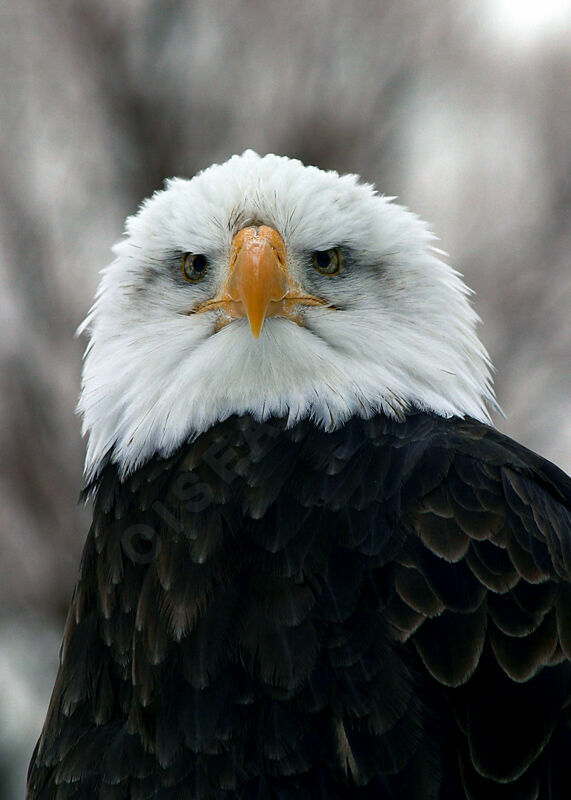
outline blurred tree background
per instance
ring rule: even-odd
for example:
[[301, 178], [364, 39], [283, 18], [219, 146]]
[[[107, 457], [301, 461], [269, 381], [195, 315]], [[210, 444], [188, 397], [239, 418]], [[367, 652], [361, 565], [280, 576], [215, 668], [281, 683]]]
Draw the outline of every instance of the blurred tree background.
[[55, 673], [60, 636], [88, 523], [88, 512], [78, 504], [84, 447], [75, 413], [83, 345], [73, 335], [91, 303], [100, 270], [110, 259], [109, 246], [120, 237], [124, 218], [169, 175], [187, 176], [248, 147], [294, 156], [324, 168], [356, 172], [430, 221], [454, 264], [476, 292], [475, 304], [485, 324], [480, 330], [497, 370], [496, 389], [508, 419], [496, 421], [501, 429], [569, 470], [571, 466], [570, 377], [571, 329], [569, 131], [571, 97], [568, 90], [570, 13], [566, 0], [418, 0], [320, 0], [310, 3], [299, 0], [82, 0], [5, 0], [0, 10], [0, 326], [0, 505], [0, 800], [22, 798], [26, 764], [42, 723]]

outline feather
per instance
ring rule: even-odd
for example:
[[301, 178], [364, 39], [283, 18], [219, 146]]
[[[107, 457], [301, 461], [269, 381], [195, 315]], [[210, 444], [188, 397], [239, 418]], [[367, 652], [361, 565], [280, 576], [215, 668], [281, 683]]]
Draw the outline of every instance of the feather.
[[522, 637], [509, 637], [494, 626], [490, 627], [489, 636], [491, 645], [498, 662], [502, 668], [514, 681], [521, 682], [527, 681], [532, 677], [544, 666], [550, 663], [558, 642], [555, 614], [552, 610], [542, 621], [538, 628], [528, 636]]
[[470, 688], [467, 722], [471, 760], [477, 772], [484, 777], [500, 782], [514, 781], [524, 774], [533, 761], [540, 755], [549, 741], [569, 691], [569, 672], [567, 663], [545, 668], [524, 683], [517, 683], [511, 680], [488, 653], [481, 667], [476, 673]]
[[481, 607], [472, 613], [457, 613], [447, 610], [435, 619], [428, 620], [416, 634], [414, 639], [415, 645], [426, 667], [432, 676], [445, 685], [454, 687], [464, 684], [473, 674], [476, 669], [484, 646], [486, 626], [486, 606], [484, 602]]
[[498, 596], [492, 595], [488, 597], [488, 607], [490, 616], [493, 621], [499, 630], [509, 636], [519, 637], [524, 637], [533, 633], [541, 623], [544, 615], [539, 611], [528, 612], [523, 610], [520, 605], [516, 602], [511, 593], [506, 594], [508, 595]]
[[238, 645], [241, 659], [250, 674], [257, 677], [266, 684], [287, 689], [295, 689], [305, 681], [316, 660], [319, 645], [316, 627], [311, 621], [307, 620], [296, 626], [289, 627], [269, 620], [260, 610], [253, 607], [241, 619]]
[[466, 800], [539, 800], [539, 771], [536, 765], [526, 771], [524, 775], [512, 782], [498, 784], [481, 776], [474, 770], [469, 757], [462, 750], [459, 757], [463, 788], [466, 794]]
[[486, 593], [485, 587], [479, 582], [464, 561], [454, 564], [434, 555], [428, 550], [411, 544], [411, 551], [413, 555], [413, 562], [422, 573], [431, 590], [446, 608], [454, 611], [463, 612], [473, 611], [480, 607]]
[[470, 546], [470, 539], [459, 527], [454, 519], [439, 516], [433, 513], [424, 513], [421, 519], [417, 520], [415, 526], [424, 544], [437, 556], [453, 563], [457, 562], [464, 558]]
[[485, 541], [473, 542], [467, 555], [466, 562], [474, 574], [487, 589], [498, 594], [504, 594], [517, 585], [520, 580], [520, 576], [503, 549]]
[[431, 617], [438, 616], [445, 608], [444, 604], [434, 593], [419, 569], [401, 566], [396, 570], [395, 581], [395, 589], [399, 597], [409, 606], [423, 616]]

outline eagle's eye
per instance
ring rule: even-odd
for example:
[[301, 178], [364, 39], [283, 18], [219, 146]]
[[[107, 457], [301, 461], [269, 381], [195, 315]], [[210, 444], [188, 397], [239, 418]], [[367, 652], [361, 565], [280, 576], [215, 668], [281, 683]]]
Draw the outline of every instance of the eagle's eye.
[[203, 279], [206, 273], [208, 264], [207, 258], [203, 254], [184, 253], [182, 259], [182, 272], [185, 279], [190, 282], [195, 283]]
[[316, 270], [322, 274], [330, 276], [338, 274], [341, 269], [341, 256], [339, 248], [330, 248], [332, 249], [321, 251], [317, 251], [313, 253], [313, 265]]

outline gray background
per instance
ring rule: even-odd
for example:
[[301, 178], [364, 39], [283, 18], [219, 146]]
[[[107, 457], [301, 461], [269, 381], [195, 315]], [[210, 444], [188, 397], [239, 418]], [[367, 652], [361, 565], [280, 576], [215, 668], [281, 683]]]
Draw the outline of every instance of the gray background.
[[221, 0], [88, 0], [84, 2], [9, 0], [0, 8], [0, 443], [0, 798], [22, 798], [25, 767], [42, 722], [54, 676], [62, 627], [88, 523], [88, 512], [76, 504], [81, 485], [83, 445], [75, 412], [83, 344], [72, 336], [87, 311], [111, 244], [120, 236], [124, 218], [169, 175], [186, 175], [248, 147], [295, 156], [322, 167], [358, 173], [430, 221], [450, 259], [476, 293], [474, 301], [484, 323], [480, 331], [495, 364], [497, 396], [508, 418], [495, 420], [501, 429], [569, 470], [571, 466], [570, 379], [571, 326], [569, 132], [569, 6], [557, 0], [434, 0], [430, 2], [321, 0], [317, 2]]

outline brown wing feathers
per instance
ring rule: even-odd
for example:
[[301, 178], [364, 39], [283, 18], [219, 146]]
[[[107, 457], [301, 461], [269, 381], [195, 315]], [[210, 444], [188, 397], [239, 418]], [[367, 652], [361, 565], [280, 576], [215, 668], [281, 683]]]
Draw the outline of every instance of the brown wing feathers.
[[[490, 431], [491, 447], [481, 446], [471, 456], [461, 453], [470, 439], [460, 445], [443, 482], [422, 497], [409, 523], [415, 535], [409, 537], [406, 555], [396, 572], [395, 591], [400, 601], [423, 618], [414, 620], [409, 634], [428, 672], [446, 686], [464, 688], [449, 694], [463, 723], [458, 740], [462, 780], [467, 797], [564, 797], [569, 781], [561, 777], [567, 768], [565, 761], [557, 762], [554, 752], [565, 750], [558, 742], [569, 742], [570, 732], [566, 708], [570, 694], [570, 672], [568, 640], [571, 517], [567, 506], [561, 503], [561, 487], [569, 487], [568, 479], [559, 473], [557, 483], [533, 473], [522, 447], [519, 458], [497, 451], [502, 437]], [[402, 629], [403, 611], [396, 621], [398, 640], [406, 639], [409, 632]]]

